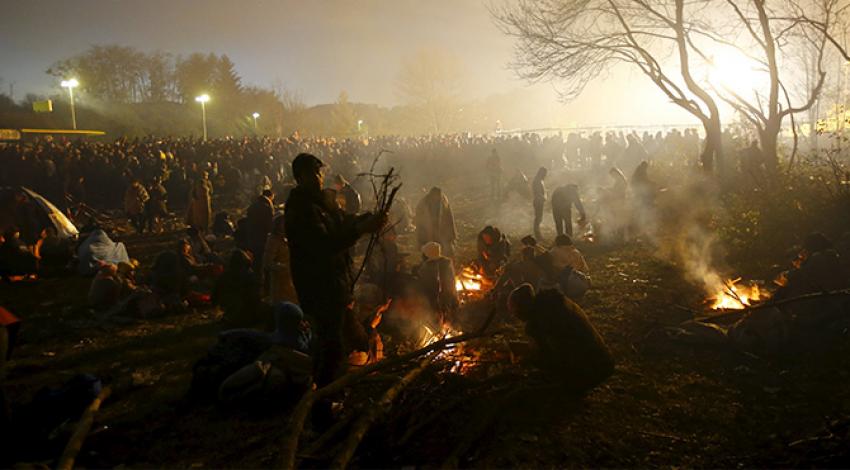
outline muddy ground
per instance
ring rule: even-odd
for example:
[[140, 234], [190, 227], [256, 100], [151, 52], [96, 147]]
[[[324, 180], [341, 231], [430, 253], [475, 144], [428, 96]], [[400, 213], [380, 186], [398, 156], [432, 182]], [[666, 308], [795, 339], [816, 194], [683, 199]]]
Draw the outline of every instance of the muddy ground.
[[[617, 357], [616, 374], [582, 400], [570, 400], [557, 390], [543, 389], [514, 394], [484, 429], [466, 428], [462, 423], [482, 399], [474, 378], [442, 379], [446, 387], [431, 387], [427, 393], [470, 395], [444, 418], [433, 420], [433, 428], [408, 446], [392, 446], [402, 430], [380, 425], [366, 443], [355, 465], [378, 466], [440, 465], [457, 445], [459, 432], [480, 433], [455, 461], [460, 466], [523, 467], [623, 467], [648, 466], [728, 467], [777, 466], [849, 466], [850, 390], [847, 386], [850, 361], [847, 342], [770, 357], [716, 346], [696, 346], [669, 339], [662, 328], [692, 318], [691, 310], [702, 311], [705, 294], [685, 279], [677, 267], [654, 257], [655, 248], [644, 241], [634, 240], [619, 246], [582, 245], [596, 285], [581, 303]], [[40, 387], [57, 386], [78, 372], [92, 373], [115, 385], [113, 394], [104, 405], [77, 463], [90, 467], [267, 467], [274, 464], [288, 411], [280, 406], [230, 411], [186, 400], [193, 362], [203, 355], [221, 328], [216, 311], [204, 308], [187, 314], [147, 320], [119, 319], [102, 320], [84, 307], [89, 280], [68, 276], [0, 287], [1, 302], [25, 321], [6, 387], [13, 402], [27, 402]], [[476, 231], [494, 217], [481, 198], [458, 197], [454, 204], [460, 232], [460, 258], [471, 257]], [[148, 236], [124, 235], [130, 254], [148, 266], [157, 252], [172, 247], [176, 232]], [[517, 389], [522, 389], [523, 370], [513, 369]], [[511, 233], [515, 242], [524, 233]]]

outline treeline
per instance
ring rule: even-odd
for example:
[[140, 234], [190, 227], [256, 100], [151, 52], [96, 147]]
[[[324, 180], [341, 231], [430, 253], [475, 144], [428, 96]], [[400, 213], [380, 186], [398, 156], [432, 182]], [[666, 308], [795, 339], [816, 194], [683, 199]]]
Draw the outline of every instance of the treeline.
[[[308, 107], [297, 93], [279, 86], [274, 89], [245, 85], [233, 61], [226, 55], [195, 53], [181, 56], [159, 51], [143, 52], [131, 47], [110, 45], [92, 47], [80, 54], [54, 63], [45, 72], [56, 79], [56, 90], [49, 96], [29, 95], [18, 104], [0, 93], [0, 128], [67, 128], [71, 126], [68, 92], [58, 86], [61, 80], [74, 77], [80, 82], [74, 92], [79, 128], [104, 130], [110, 135], [201, 135], [201, 110], [194, 97], [207, 92], [212, 99], [206, 106], [209, 135], [213, 137], [252, 135], [287, 136], [297, 130], [302, 135], [353, 137], [364, 135], [412, 135], [459, 132], [491, 132], [500, 124], [505, 128], [549, 126], [553, 123], [539, 109], [533, 96], [519, 92], [491, 96], [480, 100], [465, 99], [463, 91], [464, 74], [456, 59], [445, 51], [420, 51], [407, 58], [399, 71], [396, 85], [404, 103], [390, 108], [352, 102], [343, 90], [335, 102]], [[50, 113], [33, 113], [32, 102], [48, 98], [53, 99], [54, 111]], [[256, 123], [251, 116], [260, 113]]]

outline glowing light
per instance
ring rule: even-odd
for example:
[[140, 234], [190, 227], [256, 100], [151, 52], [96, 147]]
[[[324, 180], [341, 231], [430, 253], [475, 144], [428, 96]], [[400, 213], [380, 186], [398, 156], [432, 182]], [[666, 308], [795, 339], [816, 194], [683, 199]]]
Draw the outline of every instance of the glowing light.
[[726, 89], [743, 96], [750, 95], [764, 86], [766, 75], [760, 64], [737, 50], [727, 48], [716, 50], [711, 56], [707, 73], [709, 82], [716, 87]]
[[210, 101], [210, 96], [207, 94], [203, 94], [198, 96], [195, 98], [195, 101], [201, 103], [205, 103]]
[[258, 112], [254, 112], [252, 115], [254, 119], [256, 119], [260, 117], [260, 114]]
[[68, 88], [74, 88], [78, 86], [79, 86], [79, 81], [74, 78], [70, 78], [72, 79], [60, 81], [62, 82], [59, 84], [63, 87]]

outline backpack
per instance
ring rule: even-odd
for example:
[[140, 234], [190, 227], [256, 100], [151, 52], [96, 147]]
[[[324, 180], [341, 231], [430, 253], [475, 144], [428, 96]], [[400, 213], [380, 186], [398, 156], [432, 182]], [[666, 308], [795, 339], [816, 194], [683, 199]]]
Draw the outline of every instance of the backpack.
[[572, 300], [576, 301], [580, 300], [591, 286], [591, 281], [589, 276], [582, 272], [574, 269], [570, 266], [566, 266], [558, 275], [558, 284], [563, 294]]

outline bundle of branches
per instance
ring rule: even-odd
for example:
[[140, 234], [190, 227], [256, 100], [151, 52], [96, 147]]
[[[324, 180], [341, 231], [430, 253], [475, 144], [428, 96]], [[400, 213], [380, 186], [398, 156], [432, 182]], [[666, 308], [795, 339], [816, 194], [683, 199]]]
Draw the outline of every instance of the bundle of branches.
[[[400, 177], [395, 171], [394, 167], [391, 167], [387, 173], [381, 174], [376, 173], [375, 169], [382, 154], [390, 152], [382, 148], [376, 156], [371, 165], [369, 172], [358, 174], [358, 177], [368, 177], [373, 190], [375, 202], [375, 214], [386, 216], [389, 212], [396, 196], [402, 185], [399, 181]], [[395, 227], [390, 225], [370, 235], [364, 257], [352, 284], [352, 289], [356, 286], [357, 282], [367, 266], [375, 246], [383, 235]]]
[[[345, 468], [348, 464], [372, 424], [391, 410], [393, 403], [402, 391], [417, 379], [439, 356], [440, 352], [452, 346], [473, 339], [492, 335], [499, 332], [487, 332], [495, 314], [495, 308], [479, 329], [472, 333], [442, 339], [417, 350], [375, 363], [348, 373], [323, 388], [307, 392], [298, 403], [291, 415], [285, 431], [280, 454], [279, 466], [288, 469], [295, 468], [300, 438], [313, 405], [318, 401], [329, 398], [358, 383], [362, 383], [370, 378], [383, 379], [376, 373], [381, 372], [407, 370], [402, 379], [386, 390], [377, 402], [365, 407], [362, 413], [358, 415], [350, 413], [328, 430], [305, 450], [305, 454], [309, 455], [322, 448], [347, 428], [347, 433], [341, 444], [337, 445], [337, 450], [331, 464], [332, 468]], [[412, 368], [412, 361], [417, 361]]]

